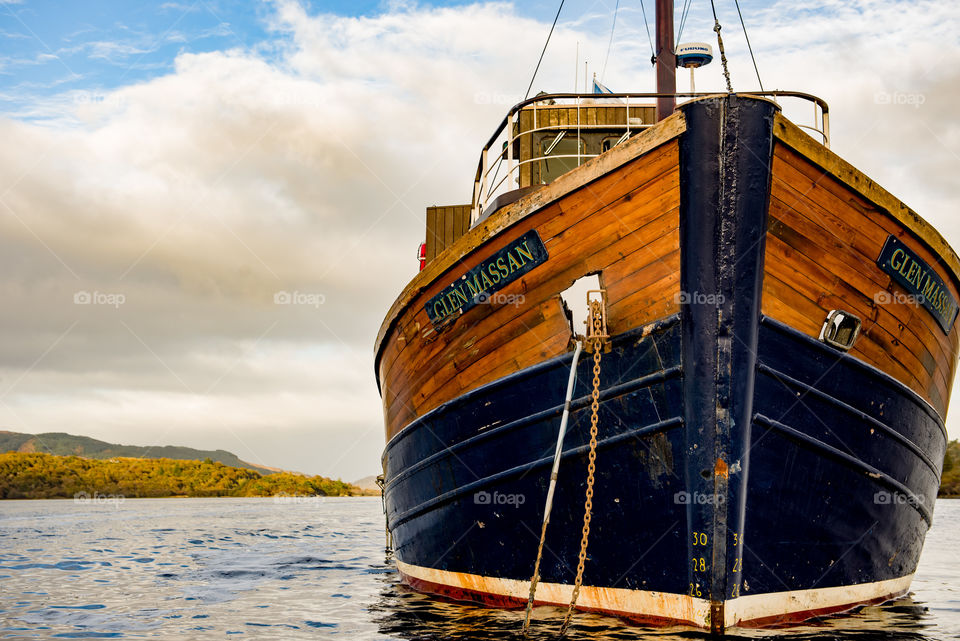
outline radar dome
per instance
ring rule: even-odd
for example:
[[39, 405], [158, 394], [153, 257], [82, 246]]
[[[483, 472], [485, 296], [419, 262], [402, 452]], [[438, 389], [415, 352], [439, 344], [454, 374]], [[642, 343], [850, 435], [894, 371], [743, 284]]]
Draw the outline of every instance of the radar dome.
[[697, 68], [710, 63], [713, 59], [712, 48], [708, 43], [686, 43], [678, 46], [676, 52], [676, 60], [678, 66], [686, 68]]

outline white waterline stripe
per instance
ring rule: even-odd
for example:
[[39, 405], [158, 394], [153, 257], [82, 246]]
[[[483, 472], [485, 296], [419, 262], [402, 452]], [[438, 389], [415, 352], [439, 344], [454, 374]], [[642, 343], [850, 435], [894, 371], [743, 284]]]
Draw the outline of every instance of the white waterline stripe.
[[[724, 602], [724, 627], [729, 628], [754, 621], [784, 617], [794, 614], [840, 609], [899, 595], [907, 591], [913, 578], [911, 574], [900, 578], [853, 585], [749, 595]], [[630, 616], [663, 618], [709, 629], [710, 604], [709, 600], [679, 594], [592, 586], [582, 586], [577, 605], [589, 609]], [[529, 592], [529, 581], [499, 578], [415, 566], [396, 560], [401, 573], [411, 578], [476, 593], [526, 600]], [[572, 585], [540, 582], [536, 591], [536, 603], [566, 607], [572, 595]]]

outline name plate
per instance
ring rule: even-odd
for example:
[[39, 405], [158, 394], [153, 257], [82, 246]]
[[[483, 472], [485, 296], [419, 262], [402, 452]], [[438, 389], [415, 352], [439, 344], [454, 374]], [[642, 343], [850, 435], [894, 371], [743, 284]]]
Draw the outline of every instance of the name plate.
[[531, 230], [510, 243], [451, 283], [426, 303], [424, 309], [434, 326], [442, 325], [479, 304], [491, 302], [491, 294], [517, 279], [548, 259], [547, 251], [536, 230]]
[[931, 267], [895, 236], [890, 234], [877, 261], [881, 269], [892, 277], [894, 281], [903, 286], [919, 304], [923, 305], [934, 317], [945, 332], [949, 333], [958, 313], [958, 304], [940, 277]]

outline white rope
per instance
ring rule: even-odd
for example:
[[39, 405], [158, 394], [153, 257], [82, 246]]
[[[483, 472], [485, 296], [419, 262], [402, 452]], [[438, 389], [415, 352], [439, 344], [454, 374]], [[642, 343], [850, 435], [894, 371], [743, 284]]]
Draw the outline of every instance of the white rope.
[[576, 379], [577, 367], [583, 344], [579, 339], [576, 343], [568, 381], [564, 407], [558, 435], [549, 487], [545, 504], [541, 535], [530, 590], [522, 632], [523, 636], [527, 635], [537, 584], [539, 580], [539, 570], [546, 533], [551, 511], [558, 475], [563, 443], [568, 423], [571, 401]]

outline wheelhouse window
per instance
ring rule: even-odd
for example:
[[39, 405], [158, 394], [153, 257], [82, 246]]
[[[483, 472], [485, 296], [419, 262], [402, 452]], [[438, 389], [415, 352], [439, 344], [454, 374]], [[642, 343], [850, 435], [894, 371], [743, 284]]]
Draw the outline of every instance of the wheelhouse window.
[[537, 181], [541, 184], [548, 184], [561, 175], [578, 166], [578, 153], [584, 161], [585, 147], [583, 141], [574, 133], [563, 131], [558, 133], [545, 136], [540, 139], [538, 148], [541, 159], [535, 166], [538, 174]]
[[601, 153], [605, 153], [614, 147], [622, 143], [629, 137], [629, 133], [627, 132], [619, 136], [615, 136], [605, 137], [601, 142]]

